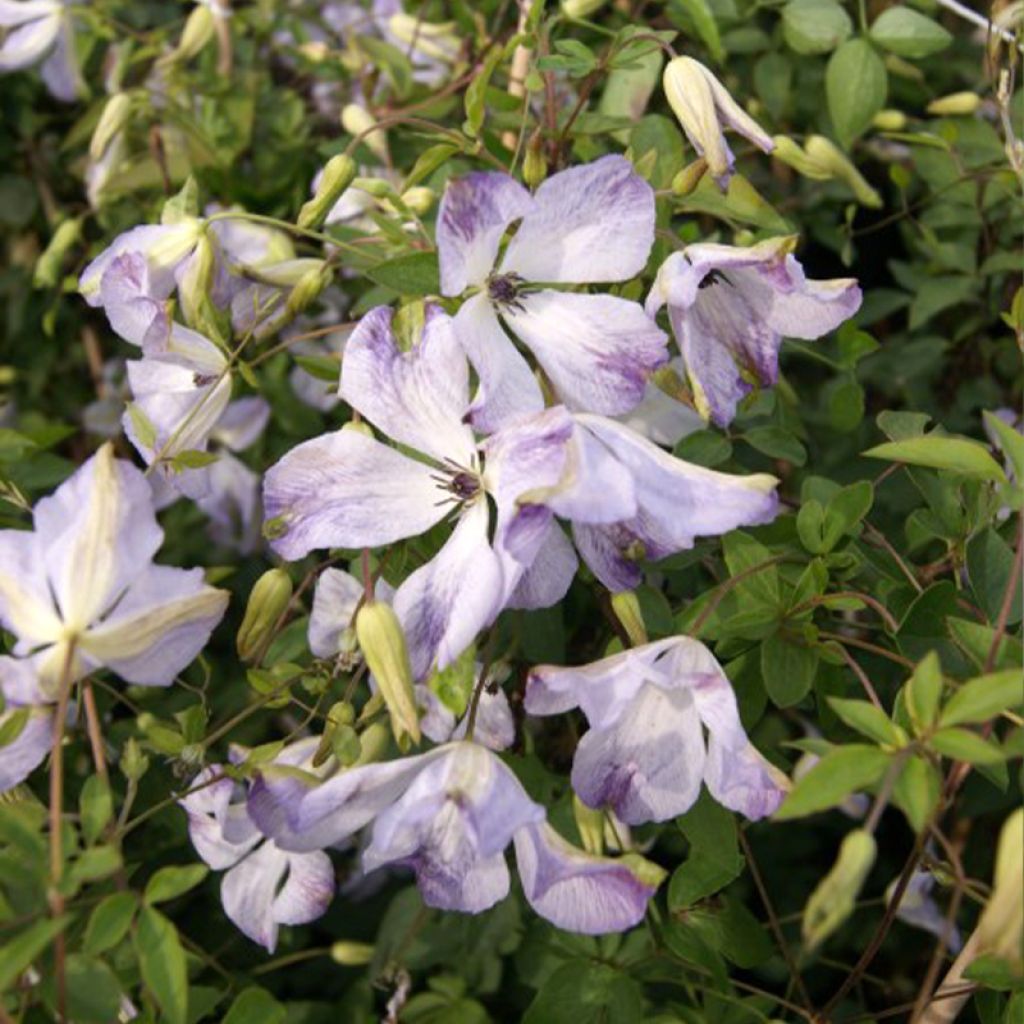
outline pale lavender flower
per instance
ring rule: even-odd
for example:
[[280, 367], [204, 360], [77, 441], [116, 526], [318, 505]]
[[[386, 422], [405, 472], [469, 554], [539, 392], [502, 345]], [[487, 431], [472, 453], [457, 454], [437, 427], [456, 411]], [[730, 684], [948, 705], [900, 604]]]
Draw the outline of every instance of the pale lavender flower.
[[85, 93], [85, 88], [75, 50], [73, 18], [70, 9], [74, 3], [60, 0], [0, 0], [0, 28], [6, 30], [0, 49], [0, 74], [21, 70], [40, 64], [41, 75], [50, 93], [56, 98], [65, 102], [73, 102]]
[[[649, 381], [642, 400], [632, 411], [618, 418], [623, 424], [656, 444], [673, 447], [686, 436], [704, 428], [704, 421], [696, 410], [673, 397], [656, 385], [653, 381]], [[685, 377], [685, 365], [680, 357], [675, 357], [666, 367]]]
[[[935, 882], [935, 877], [930, 871], [922, 869], [913, 873], [902, 895], [896, 914], [896, 918], [907, 924], [930, 933], [944, 943], [952, 954], [958, 953], [962, 946], [962, 938], [955, 924], [947, 921], [947, 917], [930, 894]], [[891, 903], [899, 879], [895, 879], [886, 889], [885, 898], [887, 903]]]
[[[261, 833], [248, 814], [243, 788], [225, 775], [219, 765], [210, 765], [192, 782], [193, 792], [178, 801], [188, 814], [190, 838], [198, 854], [211, 869], [226, 871], [221, 884], [221, 899], [226, 915], [246, 936], [272, 953], [276, 947], [280, 925], [299, 925], [313, 921], [325, 913], [335, 893], [335, 873], [328, 855], [320, 850], [297, 853], [283, 850]], [[277, 763], [297, 765], [311, 758], [318, 741], [299, 741], [277, 758]]]
[[[623, 157], [614, 155], [558, 173], [545, 181], [533, 195], [507, 174], [478, 172], [449, 183], [439, 208], [437, 237], [442, 293], [454, 297], [473, 287], [476, 291], [456, 314], [456, 332], [479, 378], [480, 386], [471, 411], [475, 427], [488, 432], [544, 408], [543, 394], [532, 370], [499, 321], [529, 349], [567, 407], [614, 416], [629, 411], [642, 400], [648, 375], [667, 360], [667, 338], [635, 303], [613, 296], [554, 290], [544, 286], [624, 281], [643, 271], [654, 240], [654, 192]], [[520, 221], [517, 232], [499, 258], [501, 239], [514, 221]]]
[[567, 930], [595, 933], [625, 930], [639, 922], [657, 883], [629, 858], [614, 860], [589, 856], [575, 849], [544, 825], [545, 810], [530, 799], [510, 769], [494, 753], [473, 742], [458, 741], [418, 756], [346, 770], [312, 788], [299, 778], [265, 773], [255, 784], [249, 801], [253, 819], [283, 848], [302, 851], [339, 843], [372, 822], [371, 838], [361, 857], [365, 871], [391, 865], [412, 868], [425, 903], [436, 908], [477, 913], [492, 907], [509, 893], [510, 878], [504, 852], [514, 839], [526, 896], [537, 912]]
[[773, 238], [746, 248], [707, 243], [695, 244], [671, 255], [662, 265], [646, 302], [647, 312], [653, 317], [664, 304], [684, 361], [697, 408], [704, 417], [724, 427], [734, 418], [739, 401], [753, 389], [748, 377], [767, 387], [775, 384], [778, 374], [778, 358], [783, 336], [811, 340], [821, 337], [855, 314], [861, 303], [861, 291], [854, 279], [808, 280], [792, 252], [792, 238]]
[[[72, 682], [104, 667], [135, 685], [168, 686], [204, 647], [227, 605], [227, 593], [205, 585], [201, 569], [183, 570], [151, 562], [164, 537], [154, 515], [150, 484], [135, 466], [115, 459], [108, 443], [53, 493], [35, 504], [32, 531], [0, 530], [0, 623], [16, 637], [13, 656], [0, 663], [0, 684], [10, 704], [26, 708], [56, 702], [62, 680]], [[42, 729], [33, 713], [17, 743], [0, 749], [0, 761], [19, 761], [20, 768], [3, 767], [0, 778], [7, 783], [29, 765], [29, 735], [42, 743]]]
[[716, 801], [752, 819], [764, 818], [779, 806], [787, 788], [786, 778], [756, 751], [742, 727], [733, 690], [721, 667], [703, 644], [686, 637], [674, 637], [634, 648], [579, 668], [542, 666], [530, 672], [524, 704], [529, 715], [553, 715], [580, 706], [591, 726], [577, 747], [571, 775], [573, 788], [586, 805], [596, 808], [610, 807], [620, 819], [630, 825], [666, 820], [686, 812], [698, 798], [702, 781]]

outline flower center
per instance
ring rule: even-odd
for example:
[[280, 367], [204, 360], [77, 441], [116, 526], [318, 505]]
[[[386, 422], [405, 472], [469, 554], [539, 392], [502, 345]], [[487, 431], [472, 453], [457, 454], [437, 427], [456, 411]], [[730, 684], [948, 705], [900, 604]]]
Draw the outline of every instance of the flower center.
[[521, 309], [522, 305], [519, 297], [525, 280], [515, 273], [491, 275], [487, 282], [488, 297], [496, 304]]
[[475, 466], [468, 469], [448, 458], [432, 477], [445, 495], [435, 504], [453, 504], [462, 505], [473, 501], [483, 490], [481, 474]]

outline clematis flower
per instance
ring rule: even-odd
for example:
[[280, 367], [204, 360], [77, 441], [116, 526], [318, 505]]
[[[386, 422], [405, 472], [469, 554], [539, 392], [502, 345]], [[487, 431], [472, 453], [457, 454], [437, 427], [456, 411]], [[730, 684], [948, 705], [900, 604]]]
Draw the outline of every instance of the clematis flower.
[[[549, 177], [534, 194], [503, 173], [474, 173], [448, 184], [438, 213], [437, 238], [442, 294], [456, 297], [471, 287], [477, 291], [461, 307], [455, 319], [456, 333], [479, 377], [479, 389], [470, 412], [474, 426], [486, 433], [544, 408], [543, 393], [531, 369], [498, 320], [530, 350], [564, 404], [572, 410], [617, 415], [628, 412], [642, 400], [648, 375], [668, 359], [666, 336], [644, 315], [638, 304], [613, 296], [553, 290], [549, 284], [573, 285], [629, 280], [644, 268], [654, 240], [655, 203], [653, 191], [624, 157], [612, 155]], [[520, 221], [517, 232], [499, 258], [501, 239], [514, 221]]]
[[[319, 658], [353, 657], [344, 641], [347, 633], [351, 637], [356, 613], [364, 595], [363, 584], [349, 573], [339, 569], [327, 568], [318, 576], [308, 630], [308, 639], [311, 652]], [[498, 689], [493, 692], [486, 685], [480, 696], [474, 734], [477, 741], [493, 750], [502, 750], [511, 746], [515, 738], [514, 720], [504, 691]], [[455, 715], [426, 683], [421, 682], [414, 685], [415, 698], [423, 714], [419, 724], [423, 733], [437, 744], [466, 735], [466, 719], [457, 724]], [[375, 600], [393, 603], [395, 589], [382, 579], [375, 582]], [[371, 675], [370, 684], [374, 689], [376, 685]]]
[[667, 98], [694, 149], [706, 160], [710, 173], [722, 190], [726, 190], [733, 171], [734, 157], [724, 137], [726, 127], [739, 133], [764, 152], [769, 154], [775, 148], [772, 138], [738, 105], [712, 72], [696, 60], [683, 56], [670, 61], [663, 74], [663, 86]]
[[572, 847], [544, 824], [545, 810], [530, 799], [510, 769], [488, 749], [468, 741], [458, 741], [418, 756], [346, 770], [311, 788], [303, 779], [266, 773], [255, 784], [249, 801], [252, 817], [282, 848], [299, 851], [339, 844], [372, 821], [371, 840], [362, 852], [362, 865], [367, 872], [388, 865], [412, 868], [425, 903], [433, 907], [479, 914], [508, 895], [511, 880], [503, 851], [514, 840], [526, 897], [537, 912], [565, 929], [598, 934], [630, 928], [640, 920], [659, 880], [657, 869], [630, 858], [609, 859], [590, 856]]
[[[943, 942], [954, 956], [962, 948], [962, 938], [955, 924], [949, 922], [931, 894], [935, 881], [934, 875], [929, 871], [921, 869], [913, 873], [902, 895], [896, 914], [896, 918], [907, 924], [930, 933]], [[895, 879], [886, 889], [885, 898], [887, 903], [891, 903], [899, 879]]]
[[7, 30], [0, 49], [0, 74], [21, 70], [40, 64], [41, 76], [51, 94], [63, 102], [73, 102], [85, 92], [74, 44], [74, 27], [70, 9], [74, 0], [0, 0], [0, 28]]
[[777, 381], [779, 351], [783, 336], [812, 340], [827, 333], [855, 314], [861, 303], [861, 291], [854, 279], [808, 280], [792, 252], [792, 238], [773, 238], [747, 248], [701, 243], [672, 254], [661, 267], [645, 305], [651, 317], [666, 303], [672, 328], [682, 354], [698, 411], [724, 428], [733, 419], [738, 402], [752, 389], [749, 378], [769, 387]]
[[[435, 662], [440, 669], [451, 663], [504, 607], [545, 607], [562, 598], [577, 566], [570, 544], [553, 519], [572, 505], [575, 515], [597, 522], [618, 519], [634, 510], [627, 480], [618, 489], [599, 472], [579, 473], [571, 497], [556, 486], [568, 471], [574, 424], [565, 408], [550, 409], [479, 444], [464, 419], [469, 404], [467, 366], [447, 314], [429, 305], [420, 340], [409, 353], [401, 353], [390, 331], [392, 312], [383, 306], [366, 314], [346, 345], [340, 395], [380, 430], [421, 456], [412, 459], [350, 426], [297, 446], [265, 474], [265, 512], [280, 534], [271, 545], [283, 558], [295, 560], [320, 547], [377, 547], [422, 534], [451, 513], [459, 517], [454, 532], [436, 556], [404, 581], [394, 598], [394, 609], [406, 630], [415, 678], [421, 679]], [[520, 500], [533, 491], [545, 493], [544, 500]], [[611, 465], [604, 452], [594, 451], [599, 464]], [[497, 512], [493, 523], [487, 498], [493, 498]]]
[[687, 811], [698, 798], [702, 781], [717, 802], [754, 820], [770, 814], [779, 806], [788, 785], [786, 778], [756, 751], [742, 728], [731, 684], [707, 647], [692, 638], [674, 637], [634, 648], [579, 668], [547, 666], [535, 667], [528, 680], [524, 706], [530, 715], [553, 715], [580, 706], [591, 727], [577, 747], [571, 777], [573, 788], [585, 805], [596, 808], [610, 807], [621, 820], [631, 825], [668, 820]]
[[[135, 685], [168, 686], [203, 647], [225, 611], [228, 594], [204, 584], [201, 569], [184, 570], [151, 563], [164, 535], [154, 516], [150, 486], [138, 468], [113, 458], [112, 446], [106, 444], [52, 494], [36, 503], [32, 531], [0, 530], [0, 623], [17, 638], [12, 658], [0, 659], [0, 682], [6, 699], [16, 708], [40, 708], [57, 700], [62, 680], [66, 685], [104, 667]], [[0, 781], [9, 782], [41, 761], [42, 714], [33, 710], [14, 744], [0, 748]]]
[[[280, 925], [306, 924], [324, 915], [335, 893], [334, 871], [329, 856], [320, 850], [301, 853], [284, 851], [261, 833], [247, 813], [243, 788], [225, 775], [220, 765], [209, 765], [192, 783], [195, 791], [178, 801], [188, 814], [190, 838], [199, 856], [213, 870], [227, 870], [221, 884], [221, 899], [226, 915], [247, 937], [274, 953]], [[312, 757], [318, 741], [300, 741], [278, 757], [277, 764], [298, 764]]]

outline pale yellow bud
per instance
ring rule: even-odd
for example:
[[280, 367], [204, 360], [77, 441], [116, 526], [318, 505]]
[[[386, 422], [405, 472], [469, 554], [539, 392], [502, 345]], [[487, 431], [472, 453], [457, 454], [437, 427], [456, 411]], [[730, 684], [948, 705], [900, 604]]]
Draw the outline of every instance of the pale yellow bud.
[[417, 186], [407, 190], [401, 195], [401, 199], [405, 206], [414, 213], [421, 216], [429, 212], [433, 206], [436, 199], [436, 194], [431, 188], [424, 186]]
[[584, 19], [589, 18], [606, 4], [608, 0], [561, 0], [560, 6], [563, 14], [567, 17], [577, 19]]
[[403, 12], [398, 12], [389, 19], [388, 26], [392, 34], [407, 46], [413, 48], [415, 52], [431, 59], [452, 63], [456, 60], [461, 48], [461, 41], [454, 22], [434, 23], [424, 21], [420, 18]]
[[690, 195], [698, 186], [708, 168], [708, 164], [703, 157], [699, 157], [681, 170], [675, 175], [671, 183], [671, 187], [674, 194], [681, 197]]
[[354, 137], [359, 138], [383, 163], [387, 163], [387, 145], [383, 130], [376, 128], [378, 123], [371, 113], [359, 104], [351, 103], [344, 107], [341, 116], [341, 123], [344, 130]]
[[1024, 874], [1021, 869], [1024, 862], [1024, 809], [1019, 808], [1008, 817], [1001, 830], [997, 848], [991, 895], [978, 923], [976, 934], [979, 952], [998, 956], [1009, 961], [1019, 970], [1022, 960], [1022, 941], [1024, 937]]
[[895, 109], [883, 109], [874, 116], [872, 123], [875, 128], [881, 131], [894, 132], [899, 132], [904, 130], [907, 124], [907, 117], [903, 112]]
[[981, 99], [976, 93], [965, 91], [941, 97], [928, 104], [926, 108], [927, 112], [934, 116], [967, 116], [976, 112], [980, 105]]
[[179, 295], [184, 316], [189, 326], [205, 333], [210, 333], [210, 326], [207, 315], [216, 264], [215, 242], [208, 233], [203, 232], [196, 242], [194, 251], [179, 286]]
[[830, 180], [833, 176], [832, 171], [824, 164], [808, 155], [796, 142], [787, 136], [777, 134], [773, 139], [775, 146], [772, 156], [798, 171], [802, 176], [815, 180]]
[[340, 154], [331, 158], [324, 167], [319, 179], [314, 196], [301, 207], [297, 223], [300, 228], [309, 229], [318, 227], [324, 220], [343, 192], [355, 179], [358, 169], [354, 159], [344, 154]]
[[262, 649], [271, 638], [273, 629], [290, 602], [294, 590], [290, 575], [282, 568], [273, 568], [264, 573], [256, 583], [250, 593], [242, 623], [236, 637], [236, 648], [240, 658], [249, 663], [260, 654]]
[[377, 762], [385, 753], [390, 742], [391, 730], [382, 722], [373, 722], [360, 733], [361, 750], [355, 766]]
[[611, 598], [612, 610], [628, 636], [630, 643], [634, 646], [638, 646], [648, 643], [648, 638], [641, 608], [635, 591], [630, 590], [614, 593]]
[[524, 157], [523, 166], [523, 178], [528, 187], [535, 189], [547, 178], [548, 168], [547, 161], [543, 152], [542, 140], [538, 131], [533, 136], [528, 143]]
[[326, 261], [319, 261], [320, 265], [309, 270], [296, 282], [289, 295], [286, 304], [286, 315], [294, 316], [306, 309], [323, 291], [330, 283], [333, 278], [333, 273]]
[[842, 842], [837, 860], [831, 870], [820, 882], [811, 896], [805, 908], [802, 925], [802, 933], [808, 952], [817, 947], [847, 919], [853, 910], [862, 887], [875, 861], [877, 848], [873, 835], [865, 830], [859, 829], [848, 833]]
[[360, 646], [369, 669], [373, 675], [391, 718], [392, 728], [397, 741], [407, 735], [415, 742], [419, 742], [421, 736], [408, 651], [402, 627], [392, 607], [385, 603], [376, 601], [362, 605], [356, 616], [355, 627]]
[[63, 220], [58, 226], [46, 248], [36, 261], [33, 276], [33, 285], [38, 288], [54, 287], [60, 279], [64, 258], [70, 248], [79, 242], [82, 231], [82, 217]]
[[354, 967], [367, 965], [372, 961], [375, 953], [375, 947], [370, 944], [346, 941], [337, 941], [331, 947], [330, 956], [336, 963], [346, 966]]
[[204, 5], [198, 5], [192, 11], [187, 20], [180, 40], [177, 47], [168, 57], [172, 60], [188, 60], [197, 55], [213, 38], [215, 33], [214, 16], [210, 8]]
[[861, 204], [870, 208], [879, 208], [883, 205], [882, 198], [876, 190], [872, 188], [846, 156], [826, 136], [812, 135], [806, 141], [805, 148], [809, 157], [829, 170], [832, 176], [841, 180], [849, 187]]
[[131, 111], [131, 98], [125, 93], [119, 92], [112, 95], [105, 105], [90, 141], [89, 154], [93, 161], [100, 160], [114, 137], [126, 124]]

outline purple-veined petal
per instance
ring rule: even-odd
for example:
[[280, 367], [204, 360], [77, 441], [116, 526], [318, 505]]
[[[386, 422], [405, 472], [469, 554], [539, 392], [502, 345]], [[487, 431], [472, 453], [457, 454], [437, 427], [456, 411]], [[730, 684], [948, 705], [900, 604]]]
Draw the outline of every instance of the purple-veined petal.
[[[205, 469], [208, 486], [206, 494], [197, 499], [197, 504], [210, 519], [209, 533], [216, 542], [235, 549], [242, 554], [249, 554], [261, 545], [260, 526], [262, 520], [261, 477], [228, 452], [221, 451], [215, 461]], [[156, 475], [155, 480], [163, 481], [164, 477]]]
[[545, 535], [531, 563], [523, 569], [517, 561], [505, 556], [504, 548], [495, 547], [498, 554], [502, 558], [506, 587], [511, 580], [518, 578], [505, 603], [506, 607], [524, 609], [548, 608], [558, 603], [565, 595], [571, 585], [578, 566], [578, 562], [571, 543], [554, 520], [548, 522]]
[[488, 539], [489, 512], [485, 501], [479, 498], [463, 509], [454, 532], [436, 556], [406, 579], [395, 593], [394, 608], [406, 634], [414, 679], [423, 678], [432, 667], [443, 669], [453, 662], [472, 642], [479, 631], [491, 623], [501, 609], [503, 582], [501, 564]]
[[355, 612], [364, 594], [363, 584], [346, 571], [328, 567], [318, 577], [308, 629], [308, 639], [311, 652], [319, 658], [331, 658], [339, 652], [340, 633], [353, 625]]
[[51, 701], [51, 696], [40, 686], [39, 673], [39, 662], [47, 657], [45, 653], [37, 652], [26, 657], [16, 657], [0, 655], [0, 695], [6, 705], [19, 707], [45, 704]]
[[446, 295], [458, 295], [470, 285], [481, 285], [494, 266], [502, 236], [513, 221], [522, 217], [531, 208], [533, 201], [526, 189], [507, 174], [492, 172], [475, 172], [448, 183], [439, 208], [436, 231], [442, 293]]
[[72, 103], [87, 91], [79, 65], [70, 17], [65, 14], [61, 18], [53, 50], [43, 62], [40, 68], [41, 77], [52, 95], [63, 102]]
[[202, 569], [185, 570], [159, 565], [150, 565], [134, 580], [109, 616], [83, 633], [79, 641], [84, 652], [125, 680], [137, 685], [168, 686], [207, 644], [210, 634], [226, 611], [229, 593], [204, 584]]
[[[492, 693], [486, 685], [480, 696], [474, 728], [474, 741], [494, 751], [507, 750], [515, 741], [515, 721], [505, 691], [498, 689]], [[451, 733], [451, 738], [457, 740], [465, 739], [468, 723], [467, 714]]]
[[288, 853], [287, 878], [274, 900], [272, 911], [275, 920], [281, 924], [290, 925], [301, 925], [317, 919], [325, 913], [333, 897], [336, 887], [334, 870], [330, 859], [326, 853], [316, 851], [308, 853]]
[[480, 293], [471, 297], [461, 307], [453, 320], [456, 334], [478, 377], [478, 389], [470, 410], [470, 420], [475, 428], [484, 433], [490, 433], [540, 412], [544, 407], [543, 395], [532, 369], [500, 324], [487, 294]]
[[270, 544], [284, 559], [295, 560], [317, 548], [343, 547], [347, 548], [376, 547], [425, 532], [447, 514], [448, 508], [443, 502], [444, 494], [433, 477], [437, 470], [411, 459], [357, 431], [343, 429], [297, 445], [266, 473], [264, 481], [264, 508], [267, 519], [282, 520], [286, 532]]
[[531, 282], [592, 283], [623, 281], [643, 271], [654, 241], [655, 199], [652, 187], [637, 174], [628, 160], [618, 155], [609, 155], [582, 166], [569, 168], [545, 180], [537, 190], [532, 207], [527, 211], [502, 263], [502, 271], [516, 273]]
[[0, 794], [24, 781], [44, 761], [53, 744], [53, 712], [43, 708], [9, 708], [0, 714], [0, 730], [10, 727], [12, 716], [28, 714], [18, 734], [0, 747]]
[[144, 256], [139, 252], [129, 251], [116, 256], [108, 263], [100, 279], [99, 299], [113, 330], [126, 341], [147, 348], [160, 344], [170, 331], [170, 319], [164, 301], [152, 298], [148, 264]]
[[685, 812], [697, 800], [704, 771], [705, 749], [700, 721], [691, 694], [684, 690], [667, 691], [651, 683], [645, 683], [619, 719], [608, 729], [590, 729], [578, 744], [571, 775], [572, 787], [586, 805], [596, 808], [610, 806], [622, 821], [630, 825], [667, 820]]
[[524, 827], [515, 835], [516, 860], [526, 899], [538, 914], [564, 930], [587, 934], [601, 934], [626, 931], [641, 922], [655, 888], [640, 881], [624, 861], [590, 855], [568, 843], [547, 823]]
[[249, 817], [244, 803], [232, 803], [237, 783], [224, 775], [221, 765], [211, 764], [196, 776], [187, 795], [177, 801], [188, 815], [190, 839], [196, 851], [206, 864], [215, 870], [222, 870], [233, 866], [260, 841], [261, 835]]
[[563, 401], [573, 410], [612, 415], [627, 413], [643, 399], [649, 374], [668, 361], [668, 337], [637, 303], [613, 296], [543, 290], [525, 295], [518, 307], [508, 307], [504, 314], [512, 331], [530, 348]]
[[108, 442], [51, 495], [35, 504], [33, 517], [48, 576], [66, 628], [80, 632], [105, 613], [158, 549], [164, 536], [154, 516], [150, 486], [141, 472], [128, 462], [114, 459], [112, 447]]
[[421, 339], [410, 352], [401, 352], [392, 333], [392, 309], [378, 306], [364, 316], [346, 344], [339, 394], [380, 430], [397, 441], [441, 460], [450, 459], [468, 469], [476, 450], [471, 429], [462, 421], [468, 408], [468, 365], [452, 326], [451, 318], [435, 305], [427, 305]]
[[[649, 380], [642, 401], [630, 412], [619, 418], [624, 425], [659, 445], [674, 447], [681, 439], [703, 428], [704, 420], [694, 409], [670, 396], [653, 382]], [[671, 360], [669, 365], [682, 376], [687, 372], [681, 357]]]
[[61, 19], [60, 15], [53, 15], [24, 23], [10, 31], [0, 46], [0, 73], [10, 72], [27, 68], [39, 62], [55, 43], [60, 31]]
[[614, 593], [634, 589], [643, 581], [643, 571], [636, 557], [633, 557], [633, 547], [639, 548], [642, 556], [646, 556], [647, 552], [637, 533], [625, 524], [590, 524], [575, 522], [572, 526], [573, 539], [580, 556], [601, 584]]
[[221, 882], [221, 900], [226, 915], [246, 936], [272, 953], [277, 946], [278, 924], [274, 914], [275, 895], [288, 869], [289, 855], [270, 842], [264, 842], [228, 871]]

